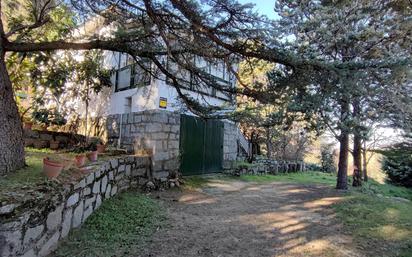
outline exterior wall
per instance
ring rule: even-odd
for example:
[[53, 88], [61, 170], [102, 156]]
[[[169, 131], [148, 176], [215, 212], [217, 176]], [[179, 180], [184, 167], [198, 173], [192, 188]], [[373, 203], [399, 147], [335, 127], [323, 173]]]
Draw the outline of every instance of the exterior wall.
[[166, 180], [169, 175], [179, 169], [179, 149], [180, 127], [180, 114], [172, 112], [159, 110], [152, 110], [132, 113], [112, 115], [107, 118], [107, 127], [109, 138], [109, 143], [117, 146], [120, 138], [120, 148], [125, 149], [130, 152], [138, 153], [143, 151], [153, 153], [152, 164], [154, 178], [162, 181]]
[[44, 197], [49, 197], [52, 199], [37, 199], [33, 202], [29, 204], [26, 202], [10, 204], [4, 207], [13, 205], [16, 209], [12, 210], [12, 214], [8, 213], [2, 213], [6, 208], [0, 208], [0, 256], [5, 257], [19, 256], [28, 257], [46, 256], [56, 249], [58, 241], [66, 237], [71, 229], [79, 227], [101, 204], [105, 200], [128, 188], [146, 184], [150, 176], [150, 158], [146, 157], [125, 156], [117, 158], [102, 163], [80, 180], [73, 184], [60, 187], [54, 192], [47, 192]]
[[231, 122], [227, 121], [224, 121], [224, 125], [223, 154], [224, 152], [223, 161], [223, 169], [231, 169], [232, 167], [232, 163], [237, 160], [238, 150], [238, 129], [236, 123]]
[[[138, 153], [144, 151], [153, 152], [153, 175], [155, 179], [165, 180], [171, 173], [179, 170], [180, 166], [179, 160], [180, 126], [180, 113], [172, 112], [161, 110], [152, 110], [121, 115], [119, 114], [109, 116], [107, 120], [107, 127], [109, 138], [109, 143], [113, 145], [118, 145], [119, 138], [121, 138], [120, 148], [128, 150], [130, 152]], [[238, 142], [238, 129], [235, 123], [227, 121], [223, 121], [224, 125], [223, 156], [223, 169], [230, 169], [237, 156]], [[121, 136], [120, 133], [120, 126], [121, 128]]]

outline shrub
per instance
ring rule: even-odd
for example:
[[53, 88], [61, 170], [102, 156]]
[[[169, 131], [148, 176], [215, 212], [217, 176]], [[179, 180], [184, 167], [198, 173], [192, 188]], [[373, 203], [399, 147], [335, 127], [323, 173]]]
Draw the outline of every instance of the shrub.
[[408, 187], [412, 187], [412, 142], [411, 137], [406, 137], [406, 141], [395, 145], [383, 152], [384, 157], [382, 165], [382, 169], [387, 173], [389, 182], [400, 185]]
[[321, 171], [327, 173], [334, 173], [336, 172], [336, 168], [334, 162], [333, 144], [326, 144], [321, 146]]

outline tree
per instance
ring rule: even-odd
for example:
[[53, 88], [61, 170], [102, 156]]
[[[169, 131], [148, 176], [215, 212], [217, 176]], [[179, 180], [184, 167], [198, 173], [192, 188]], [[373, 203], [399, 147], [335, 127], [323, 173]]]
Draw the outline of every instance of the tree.
[[[282, 31], [285, 42], [285, 48], [290, 49], [309, 59], [321, 58], [346, 66], [354, 61], [373, 62], [381, 59], [389, 62], [393, 58], [410, 55], [407, 45], [410, 44], [410, 38], [405, 38], [411, 29], [405, 10], [394, 8], [394, 1], [382, 1], [377, 2], [359, 0], [355, 1], [278, 1], [276, 8], [281, 17], [277, 28]], [[357, 122], [362, 111], [360, 107], [361, 97], [366, 95], [368, 99], [379, 99], [390, 87], [379, 88], [372, 81], [374, 75], [384, 76], [386, 81], [391, 81], [399, 68], [406, 68], [411, 66], [407, 63], [400, 65], [377, 69], [369, 68], [361, 70], [342, 69], [337, 73], [322, 69], [308, 70], [294, 70], [287, 67], [281, 70], [275, 71], [271, 78], [273, 91], [278, 91], [280, 96], [291, 103], [289, 108], [294, 111], [304, 113], [307, 118], [317, 121], [318, 126], [329, 128], [339, 140], [340, 145], [337, 186], [338, 189], [347, 189], [347, 172], [350, 134], [355, 133], [355, 148], [354, 153], [357, 169], [354, 173], [354, 186], [360, 185], [360, 162], [361, 132], [354, 127], [362, 127]], [[381, 90], [367, 91], [371, 88], [378, 88]], [[367, 107], [374, 106], [368, 102]], [[412, 7], [406, 6], [407, 10]], [[367, 77], [363, 78], [365, 72]]]

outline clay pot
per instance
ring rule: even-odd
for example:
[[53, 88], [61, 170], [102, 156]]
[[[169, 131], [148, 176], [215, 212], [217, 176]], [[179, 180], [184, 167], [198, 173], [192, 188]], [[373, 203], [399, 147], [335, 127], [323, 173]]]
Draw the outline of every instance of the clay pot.
[[75, 163], [77, 167], [80, 167], [84, 165], [86, 160], [86, 155], [82, 154], [78, 155], [76, 155], [75, 158]]
[[106, 149], [106, 145], [98, 144], [96, 145], [97, 149], [97, 152], [100, 153], [104, 153]]
[[87, 153], [87, 158], [92, 162], [98, 161], [97, 160], [98, 156], [98, 152], [96, 151], [91, 152]]
[[26, 129], [31, 130], [33, 125], [33, 122], [24, 122], [24, 124], [23, 128]]
[[62, 170], [64, 165], [61, 163], [49, 160], [46, 158], [44, 158], [43, 161], [43, 171], [46, 176], [50, 179], [58, 177]]
[[55, 150], [59, 149], [59, 146], [60, 142], [58, 141], [50, 141], [50, 149]]

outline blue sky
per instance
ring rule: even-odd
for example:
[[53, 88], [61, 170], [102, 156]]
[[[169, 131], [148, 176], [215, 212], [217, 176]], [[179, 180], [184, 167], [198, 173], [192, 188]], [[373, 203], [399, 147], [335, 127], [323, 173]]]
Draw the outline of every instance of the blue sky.
[[274, 9], [275, 1], [276, 0], [238, 0], [239, 2], [243, 4], [247, 3], [251, 3], [255, 4], [255, 8], [258, 12], [267, 16], [270, 18], [275, 18], [276, 16], [273, 10]]

